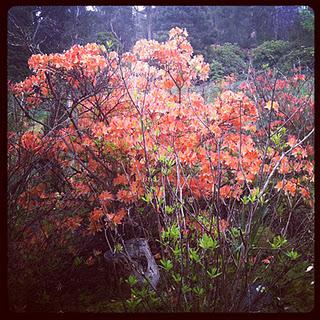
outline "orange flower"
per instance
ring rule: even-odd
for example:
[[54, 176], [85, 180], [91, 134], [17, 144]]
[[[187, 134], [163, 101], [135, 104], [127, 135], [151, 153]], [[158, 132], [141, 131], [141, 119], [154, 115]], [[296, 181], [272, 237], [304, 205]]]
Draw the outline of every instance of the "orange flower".
[[73, 183], [74, 188], [75, 188], [78, 195], [82, 195], [90, 193], [91, 190], [90, 190], [89, 186], [83, 183], [79, 182], [80, 183]]
[[290, 168], [288, 158], [286, 157], [284, 157], [281, 162], [279, 169], [278, 168], [279, 173], [284, 174], [288, 173]]
[[99, 220], [103, 215], [103, 210], [99, 208], [95, 208], [92, 212], [90, 218], [91, 221], [99, 221]]
[[116, 224], [121, 224], [121, 223], [123, 219], [127, 214], [126, 210], [123, 208], [121, 208], [117, 213], [113, 214], [107, 214], [107, 217], [111, 220]]
[[304, 187], [300, 187], [300, 192], [304, 199], [310, 199], [310, 192], [305, 188]]
[[23, 134], [21, 138], [21, 143], [24, 149], [31, 151], [36, 151], [40, 149], [41, 147], [41, 141], [38, 135], [38, 134], [35, 133], [31, 131], [28, 131]]
[[113, 179], [113, 183], [115, 186], [123, 184], [124, 185], [128, 184], [128, 180], [126, 176], [124, 175], [118, 175], [117, 177]]
[[297, 188], [296, 182], [292, 179], [288, 181], [284, 188], [285, 191], [288, 192], [293, 196], [295, 195]]
[[99, 196], [100, 201], [104, 203], [108, 203], [110, 199], [111, 200], [113, 200], [114, 199], [112, 194], [108, 191], [103, 191], [105, 192], [102, 192]]
[[[270, 124], [272, 132], [282, 126], [286, 126], [288, 133], [292, 134], [294, 129], [286, 119], [299, 123], [304, 112], [313, 112], [310, 101], [302, 113], [297, 107], [306, 102], [288, 92], [294, 78], [278, 81], [274, 101], [252, 102], [247, 94], [254, 97], [256, 90], [249, 81], [241, 86], [242, 92], [235, 92], [232, 85], [236, 80], [234, 76], [228, 77], [220, 87], [221, 91], [210, 104], [192, 85], [198, 80], [207, 78], [209, 66], [201, 55], [194, 55], [185, 30], [175, 27], [170, 32], [169, 40], [163, 43], [153, 40], [141, 40], [136, 43], [132, 51], [119, 58], [116, 52], [109, 52], [98, 44], [76, 45], [62, 53], [46, 55], [33, 55], [28, 62], [34, 73], [23, 81], [9, 87], [28, 111], [46, 104], [48, 98], [55, 99], [50, 90], [45, 72], [49, 73], [53, 89], [69, 92], [71, 97], [77, 100], [80, 91], [87, 92], [70, 110], [76, 121], [63, 121], [63, 128], [46, 135], [27, 132], [22, 135], [20, 145], [12, 136], [9, 147], [11, 158], [32, 160], [30, 152], [18, 152], [22, 149], [31, 151], [46, 150], [46, 160], [51, 158], [61, 166], [66, 178], [76, 190], [72, 198], [64, 196], [51, 196], [52, 187], [44, 175], [47, 186], [39, 185], [33, 188], [28, 185], [25, 192], [18, 197], [18, 203], [30, 210], [56, 200], [58, 208], [81, 206], [83, 200], [77, 195], [85, 195], [86, 205], [95, 209], [89, 213], [90, 229], [93, 233], [102, 230], [102, 219], [106, 205], [119, 201], [123, 204], [137, 204], [152, 182], [152, 192], [159, 198], [170, 198], [170, 190], [182, 189], [184, 200], [192, 202], [194, 198], [211, 202], [217, 181], [221, 181], [220, 196], [228, 206], [233, 199], [239, 200], [246, 183], [253, 184], [263, 165], [264, 178], [274, 167], [284, 150], [269, 146], [264, 157], [265, 142], [270, 126], [259, 118], [269, 111], [274, 110]], [[286, 175], [287, 180], [276, 181], [275, 190], [283, 190], [287, 195], [295, 196], [298, 191], [305, 198], [310, 198], [309, 185], [314, 180], [313, 149], [307, 142], [302, 146], [298, 147], [279, 164], [278, 173]], [[108, 212], [108, 217], [116, 224], [120, 224], [126, 215], [126, 208], [114, 213]], [[256, 80], [268, 91], [272, 90], [268, 77], [275, 75], [270, 71], [267, 76], [259, 75]], [[113, 189], [93, 195], [90, 190], [101, 190], [101, 181], [112, 182]], [[297, 136], [288, 135], [288, 145], [292, 148], [297, 142]], [[223, 232], [229, 227], [227, 221], [221, 219], [220, 228]], [[285, 113], [283, 118], [278, 114], [280, 101]], [[77, 225], [77, 220], [68, 221], [71, 229]], [[104, 79], [108, 79], [108, 88], [104, 88]], [[95, 208], [97, 199], [102, 208]], [[290, 179], [289, 172], [297, 179]], [[176, 82], [180, 88], [174, 91]]]
[[174, 86], [174, 82], [172, 80], [168, 79], [167, 78], [164, 82], [164, 88], [169, 90], [173, 88]]
[[289, 135], [288, 138], [288, 144], [291, 148], [292, 147], [297, 143], [297, 141], [296, 137], [292, 136], [293, 135]]
[[117, 196], [117, 200], [122, 201], [126, 203], [129, 203], [134, 201], [136, 197], [132, 193], [130, 190], [126, 190], [122, 189], [118, 191]]
[[283, 190], [287, 193], [290, 193], [292, 197], [293, 196], [295, 195], [297, 188], [296, 179], [291, 179], [287, 181], [286, 180], [278, 181], [278, 182], [275, 187], [278, 191]]
[[229, 198], [231, 195], [231, 186], [229, 185], [224, 185], [226, 186], [222, 186], [220, 189], [220, 196], [223, 198]]
[[299, 146], [295, 148], [294, 148], [292, 152], [292, 153], [296, 158], [300, 159], [305, 158], [307, 157], [307, 153], [305, 149]]
[[99, 123], [94, 124], [92, 130], [93, 135], [96, 137], [102, 137], [108, 133], [106, 125], [102, 122], [97, 122]]
[[279, 181], [278, 181], [275, 187], [275, 189], [277, 189], [279, 191], [283, 189], [285, 184], [285, 180], [281, 180]]
[[84, 219], [78, 216], [74, 216], [76, 217], [71, 217], [66, 219], [65, 224], [65, 225], [67, 228], [69, 230], [73, 232], [79, 227], [81, 226], [81, 224], [82, 220]]

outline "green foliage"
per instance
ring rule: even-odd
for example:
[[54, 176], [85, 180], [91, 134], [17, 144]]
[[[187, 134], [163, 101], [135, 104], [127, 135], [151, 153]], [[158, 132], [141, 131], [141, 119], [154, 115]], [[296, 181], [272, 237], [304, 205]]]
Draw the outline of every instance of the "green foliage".
[[241, 200], [245, 205], [249, 203], [249, 202], [253, 204], [256, 201], [259, 194], [259, 188], [255, 188], [255, 190], [254, 188], [249, 196], [243, 196], [241, 199]]
[[166, 205], [165, 208], [165, 210], [166, 214], [171, 215], [174, 211], [174, 207]]
[[137, 284], [137, 279], [134, 275], [130, 275], [126, 281], [131, 287]]
[[195, 286], [197, 287], [193, 288], [194, 293], [198, 296], [202, 296], [204, 293], [205, 292], [203, 287]]
[[253, 66], [257, 68], [268, 68], [277, 67], [281, 71], [287, 73], [291, 71], [291, 69], [299, 67], [313, 69], [314, 65], [314, 48], [302, 46], [297, 43], [280, 40], [273, 40], [269, 41], [266, 41], [256, 48], [252, 50], [252, 58]]
[[270, 68], [280, 63], [285, 60], [284, 56], [289, 53], [290, 48], [290, 44], [288, 41], [280, 40], [269, 40], [271, 41], [266, 41], [260, 45], [256, 48], [252, 50], [252, 60], [254, 67], [261, 68], [267, 64]]
[[223, 78], [225, 74], [223, 64], [219, 62], [216, 60], [212, 60], [210, 63], [210, 78], [214, 80], [218, 80]]
[[285, 244], [289, 241], [280, 235], [276, 235], [278, 236], [275, 236], [270, 244], [273, 250], [274, 249], [279, 249], [285, 245]]
[[309, 32], [313, 32], [314, 30], [314, 13], [312, 8], [305, 6], [301, 6], [299, 12], [301, 19], [301, 24], [304, 29]]
[[77, 256], [76, 258], [75, 256], [74, 263], [76, 267], [77, 267], [81, 265], [83, 263], [82, 258], [82, 257]]
[[[306, 272], [308, 265], [307, 261], [301, 261], [294, 260], [292, 263], [292, 267], [279, 281], [273, 289], [273, 294], [279, 298], [280, 304], [283, 310], [287, 312], [309, 312], [313, 309], [314, 305], [314, 276], [313, 272]], [[281, 290], [284, 286], [285, 290]], [[305, 293], [302, 296], [301, 292]]]
[[177, 273], [172, 273], [172, 276], [174, 280], [176, 283], [180, 283], [182, 279], [181, 275], [179, 273], [175, 274]]
[[274, 143], [275, 147], [281, 150], [285, 149], [287, 147], [287, 143], [283, 141], [285, 141], [284, 137], [286, 133], [286, 129], [284, 127], [279, 130], [273, 133], [270, 138], [273, 143]]
[[275, 235], [273, 231], [268, 227], [262, 226], [260, 225], [255, 233], [252, 238], [252, 242], [251, 243], [253, 247], [265, 247], [269, 240], [275, 237]]
[[190, 259], [196, 262], [199, 262], [200, 261], [200, 257], [198, 253], [198, 249], [194, 249], [190, 248], [189, 251], [189, 255]]
[[296, 44], [292, 44], [292, 49], [286, 56], [283, 68], [285, 70], [289, 70], [294, 67], [301, 67], [304, 69], [308, 68], [309, 69], [313, 70], [314, 68], [314, 47], [310, 47], [300, 46]]
[[121, 44], [119, 41], [112, 32], [108, 32], [104, 31], [105, 32], [98, 32], [97, 35], [97, 43], [104, 45], [107, 50], [110, 51], [117, 51], [121, 48]]
[[218, 272], [218, 269], [215, 267], [211, 267], [208, 271], [207, 269], [207, 273], [211, 279], [215, 278], [222, 274], [222, 272]]
[[171, 260], [161, 259], [160, 262], [162, 266], [164, 269], [164, 270], [168, 271], [172, 269], [173, 268], [173, 264]]
[[205, 233], [199, 241], [199, 246], [205, 250], [212, 250], [216, 249], [219, 245], [218, 246], [218, 241], [209, 236]]
[[220, 78], [231, 74], [240, 75], [245, 71], [246, 67], [246, 58], [245, 54], [237, 44], [226, 43], [222, 45], [211, 45], [207, 50], [207, 60], [210, 64], [211, 72], [211, 78], [215, 80], [220, 79]]
[[299, 258], [301, 255], [296, 251], [294, 251], [293, 249], [290, 251], [285, 252], [285, 253], [291, 260], [295, 260]]
[[174, 242], [178, 240], [180, 236], [180, 229], [178, 225], [173, 225], [166, 230], [162, 231], [161, 238], [165, 241], [170, 241], [170, 240], [174, 241]]
[[138, 306], [141, 304], [142, 300], [141, 298], [137, 298], [133, 297], [133, 298], [126, 300], [129, 310], [130, 311], [132, 312], [137, 311]]

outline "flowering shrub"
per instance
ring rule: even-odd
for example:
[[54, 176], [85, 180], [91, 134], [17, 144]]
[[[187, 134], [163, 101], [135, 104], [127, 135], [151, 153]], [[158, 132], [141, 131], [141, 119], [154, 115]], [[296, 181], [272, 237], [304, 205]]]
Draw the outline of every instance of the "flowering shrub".
[[[235, 283], [248, 286], [258, 274], [276, 262], [262, 249], [257, 252], [257, 235], [265, 231], [260, 229], [266, 219], [273, 238], [276, 234], [287, 235], [293, 210], [298, 206], [313, 208], [313, 103], [312, 96], [301, 92], [312, 90], [304, 76], [297, 72], [291, 79], [277, 80], [271, 73], [256, 76], [252, 70], [251, 78], [241, 84], [237, 91], [230, 90], [226, 82], [221, 89], [221, 94], [210, 103], [194, 90], [194, 83], [207, 80], [209, 68], [201, 55], [194, 55], [185, 30], [174, 28], [169, 33], [169, 39], [165, 42], [141, 40], [128, 52], [121, 55], [97, 44], [77, 45], [61, 54], [33, 55], [28, 62], [33, 74], [22, 82], [9, 86], [25, 117], [30, 121], [21, 133], [10, 132], [8, 137], [9, 177], [9, 209], [14, 215], [26, 216], [31, 223], [16, 225], [14, 229], [23, 239], [20, 250], [33, 246], [39, 249], [54, 235], [59, 237], [60, 245], [67, 245], [71, 235], [89, 237], [102, 231], [111, 250], [119, 246], [127, 235], [121, 232], [123, 225], [139, 225], [161, 253], [161, 265], [167, 274], [165, 284], [169, 289], [172, 278], [174, 285], [161, 299], [175, 302], [179, 310], [187, 310], [189, 305], [195, 310], [237, 310], [242, 304], [228, 304], [229, 297], [237, 301], [241, 295], [231, 289], [222, 294], [219, 289]], [[277, 213], [280, 204], [290, 212], [289, 216]], [[45, 120], [39, 120], [38, 110], [46, 112]], [[207, 294], [216, 298], [210, 300], [202, 298]], [[30, 127], [30, 123], [40, 126], [40, 130]], [[139, 304], [132, 297], [131, 307]], [[92, 255], [88, 257], [90, 264], [95, 260]], [[197, 283], [197, 291], [190, 289]], [[280, 246], [274, 249], [280, 254]]]

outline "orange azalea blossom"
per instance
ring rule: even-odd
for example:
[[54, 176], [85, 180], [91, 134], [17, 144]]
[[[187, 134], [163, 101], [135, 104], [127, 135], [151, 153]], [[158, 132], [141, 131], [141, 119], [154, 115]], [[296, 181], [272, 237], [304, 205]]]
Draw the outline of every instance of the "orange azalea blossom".
[[101, 200], [104, 203], [108, 203], [109, 201], [114, 199], [113, 195], [108, 191], [105, 191], [99, 195], [100, 202]]
[[[210, 67], [201, 55], [194, 55], [185, 30], [175, 27], [169, 33], [169, 39], [164, 42], [142, 39], [134, 45], [132, 51], [119, 55], [115, 52], [108, 52], [105, 47], [97, 44], [76, 45], [62, 53], [43, 55], [33, 55], [29, 60], [29, 66], [33, 74], [20, 83], [10, 85], [11, 90], [27, 111], [48, 106], [49, 118], [62, 118], [44, 135], [30, 131], [10, 138], [9, 154], [14, 159], [19, 159], [20, 148], [31, 152], [20, 152], [26, 157], [32, 157], [37, 150], [57, 164], [79, 197], [75, 196], [71, 199], [66, 194], [55, 197], [49, 193], [55, 188], [50, 183], [42, 190], [32, 190], [34, 183], [29, 183], [18, 197], [18, 204], [31, 210], [57, 199], [58, 208], [70, 208], [85, 204], [89, 213], [89, 231], [93, 233], [102, 230], [100, 221], [104, 211], [96, 205], [115, 207], [140, 205], [141, 197], [152, 182], [152, 193], [158, 200], [171, 197], [170, 189], [182, 190], [183, 201], [205, 200], [212, 201], [218, 184], [222, 185], [218, 193], [226, 204], [239, 202], [242, 192], [248, 187], [253, 190], [258, 182], [269, 174], [287, 148], [295, 145], [298, 140], [294, 127], [300, 127], [294, 122], [312, 117], [313, 103], [301, 97], [294, 97], [288, 90], [276, 91], [274, 101], [255, 101], [255, 84], [247, 80], [236, 93], [230, 89], [234, 86], [235, 76], [228, 77], [220, 86], [221, 91], [208, 103], [194, 87], [194, 82], [207, 79]], [[313, 149], [307, 141], [285, 156], [272, 178], [278, 181], [274, 190], [283, 190], [292, 198], [298, 191], [305, 197], [312, 197], [300, 184], [307, 185], [314, 180]], [[271, 112], [271, 131], [285, 124], [287, 131], [280, 142], [289, 142], [282, 151], [271, 144], [265, 151], [265, 141], [270, 128], [261, 121], [261, 115], [272, 108], [276, 112]], [[57, 96], [64, 107], [70, 107], [72, 120], [54, 116]], [[269, 80], [272, 72], [268, 75], [258, 75], [257, 80], [265, 90], [273, 90]], [[124, 207], [116, 214], [109, 214], [116, 224], [121, 224], [127, 212]], [[291, 79], [277, 82], [277, 88], [289, 88]], [[41, 92], [34, 92], [34, 86], [38, 86]], [[300, 105], [307, 105], [305, 109], [299, 110]]]
[[289, 162], [287, 157], [284, 157], [282, 160], [278, 170], [280, 172], [278, 173], [284, 174], [288, 173], [290, 170]]
[[296, 194], [297, 188], [297, 179], [291, 178], [293, 179], [287, 180], [278, 181], [278, 182], [275, 187], [278, 191], [283, 190], [287, 193], [291, 194], [291, 196], [294, 196]]
[[303, 197], [303, 198], [308, 200], [309, 198], [310, 200], [310, 193], [306, 188], [302, 187], [299, 188], [301, 194]]
[[89, 186], [83, 183], [79, 182], [80, 183], [73, 183], [73, 185], [77, 193], [77, 194], [82, 195], [87, 195], [91, 191]]
[[297, 138], [291, 135], [289, 135], [288, 138], [288, 144], [291, 148], [292, 147], [297, 143]]
[[98, 138], [103, 136], [107, 134], [108, 133], [107, 128], [105, 124], [101, 122], [98, 123], [93, 125], [92, 132], [94, 136], [94, 137], [98, 137]]
[[76, 217], [71, 217], [66, 219], [65, 222], [65, 227], [69, 230], [73, 232], [79, 227], [81, 226], [81, 224], [82, 220], [84, 219], [78, 216], [74, 216]]
[[24, 133], [21, 138], [21, 143], [23, 147], [24, 148], [29, 151], [37, 151], [41, 149], [42, 143], [38, 133], [37, 134], [31, 131], [27, 131], [29, 132]]
[[90, 220], [94, 222], [99, 220], [104, 214], [102, 209], [98, 208], [95, 208], [92, 212], [90, 216]]
[[127, 211], [123, 208], [121, 208], [117, 213], [113, 214], [107, 214], [107, 217], [116, 224], [117, 224], [117, 225], [121, 223], [123, 219], [127, 214]]
[[230, 197], [232, 192], [231, 187], [230, 185], [224, 185], [226, 186], [222, 186], [220, 189], [220, 196], [223, 198], [228, 198]]
[[305, 149], [299, 146], [295, 148], [294, 148], [292, 152], [293, 155], [299, 159], [305, 158], [307, 157], [307, 153]]
[[123, 184], [121, 185], [125, 185], [128, 184], [128, 180], [126, 176], [124, 175], [118, 175], [117, 177], [113, 179], [113, 183], [115, 186]]
[[121, 201], [127, 204], [133, 202], [138, 198], [129, 190], [122, 189], [117, 192], [117, 200]]
[[277, 189], [279, 191], [283, 189], [286, 183], [285, 180], [281, 180], [279, 181], [278, 181], [275, 187], [275, 189]]

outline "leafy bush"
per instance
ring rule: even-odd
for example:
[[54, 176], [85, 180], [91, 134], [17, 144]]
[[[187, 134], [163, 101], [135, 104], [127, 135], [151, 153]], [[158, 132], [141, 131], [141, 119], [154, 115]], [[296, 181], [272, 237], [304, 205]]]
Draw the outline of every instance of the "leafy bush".
[[293, 68], [302, 68], [304, 72], [312, 73], [314, 69], [314, 47], [308, 47], [300, 46], [302, 47], [293, 46], [291, 50], [285, 57], [285, 61], [283, 69], [286, 70], [290, 70]]
[[286, 41], [280, 40], [272, 40], [264, 42], [256, 48], [252, 50], [253, 65], [258, 68], [262, 68], [266, 66], [268, 67], [272, 67], [276, 65], [281, 61], [284, 61], [284, 56], [287, 54], [290, 47], [290, 43]]
[[227, 43], [221, 45], [211, 45], [207, 50], [207, 58], [210, 64], [210, 77], [214, 79], [220, 79], [225, 76], [232, 74], [239, 75], [246, 71], [246, 55], [240, 47], [235, 44]]
[[256, 48], [252, 50], [252, 58], [253, 66], [257, 68], [268, 68], [277, 67], [281, 71], [287, 74], [289, 72], [294, 68], [301, 67], [307, 67], [313, 70], [314, 51], [314, 47], [300, 47], [293, 43], [281, 40], [273, 40], [271, 41], [266, 41]]

